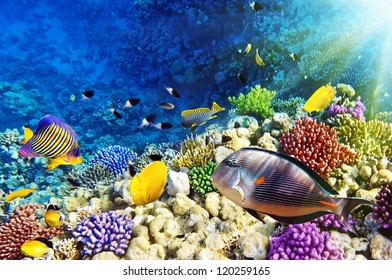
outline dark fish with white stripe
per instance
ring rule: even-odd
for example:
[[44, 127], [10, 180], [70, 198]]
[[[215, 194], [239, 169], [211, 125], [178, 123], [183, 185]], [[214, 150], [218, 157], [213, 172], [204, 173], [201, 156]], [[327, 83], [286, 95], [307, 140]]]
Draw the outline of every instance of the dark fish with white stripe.
[[370, 201], [364, 199], [333, 197], [338, 194], [322, 177], [302, 162], [290, 156], [258, 148], [243, 148], [231, 154], [218, 165], [211, 177], [213, 185], [225, 196], [240, 206], [244, 208], [254, 216], [260, 219], [259, 213], [267, 214], [278, 221], [291, 224], [307, 222], [329, 213], [336, 214], [347, 228], [354, 232], [348, 221], [348, 217], [351, 211], [356, 207], [363, 204], [368, 205], [375, 205]]
[[82, 162], [82, 158], [80, 156], [80, 151], [78, 143], [78, 137], [73, 128], [63, 121], [52, 115], [46, 115], [38, 123], [36, 131], [31, 136], [31, 133], [25, 134], [24, 139], [27, 142], [20, 148], [19, 153], [21, 157], [40, 157], [42, 156], [48, 158], [48, 164], [46, 171], [52, 170], [56, 168], [60, 165], [78, 164]]

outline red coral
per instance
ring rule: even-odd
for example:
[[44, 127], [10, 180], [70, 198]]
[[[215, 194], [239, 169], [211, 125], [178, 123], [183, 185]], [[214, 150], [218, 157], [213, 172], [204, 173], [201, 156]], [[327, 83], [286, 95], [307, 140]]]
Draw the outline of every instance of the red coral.
[[17, 207], [11, 215], [7, 222], [0, 224], [0, 260], [15, 260], [24, 258], [20, 251], [20, 247], [25, 241], [30, 240], [38, 236], [47, 238], [49, 239], [64, 234], [63, 228], [47, 228], [39, 224], [36, 218], [35, 211], [38, 209], [44, 209], [44, 205], [34, 204], [30, 203], [23, 206]]
[[351, 164], [355, 161], [355, 153], [348, 148], [348, 147], [338, 143], [335, 130], [324, 123], [319, 123], [311, 118], [307, 117], [306, 118], [297, 120], [293, 128], [288, 132], [283, 135], [280, 139], [280, 145], [287, 154], [291, 155], [300, 160], [318, 173], [324, 178], [327, 178], [329, 173], [336, 168], [340, 167], [342, 163]]

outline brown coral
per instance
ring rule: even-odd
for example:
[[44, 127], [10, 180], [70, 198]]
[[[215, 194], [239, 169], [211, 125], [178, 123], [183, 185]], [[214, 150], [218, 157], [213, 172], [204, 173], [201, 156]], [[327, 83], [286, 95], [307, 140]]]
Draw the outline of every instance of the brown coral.
[[351, 164], [355, 161], [355, 153], [351, 151], [348, 147], [338, 143], [336, 132], [334, 129], [323, 123], [318, 123], [315, 119], [307, 118], [297, 120], [293, 128], [288, 132], [283, 135], [280, 139], [280, 145], [287, 154], [292, 155], [306, 164], [326, 179], [331, 171], [339, 167], [344, 163]]
[[23, 243], [36, 237], [44, 237], [49, 239], [64, 234], [64, 230], [60, 227], [56, 228], [47, 228], [39, 224], [36, 217], [35, 212], [38, 209], [44, 209], [44, 205], [34, 204], [27, 204], [23, 206], [17, 207], [11, 215], [7, 222], [0, 224], [0, 260], [15, 260], [24, 258], [20, 251], [20, 248]]

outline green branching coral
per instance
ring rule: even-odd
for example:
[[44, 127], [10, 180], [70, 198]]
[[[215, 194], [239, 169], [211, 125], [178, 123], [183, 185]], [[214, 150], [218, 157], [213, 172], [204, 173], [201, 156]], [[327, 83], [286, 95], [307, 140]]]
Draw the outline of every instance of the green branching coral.
[[176, 157], [173, 161], [173, 167], [180, 169], [181, 167], [185, 167], [191, 169], [196, 166], [203, 166], [207, 164], [207, 162], [213, 158], [215, 154], [215, 147], [214, 143], [210, 143], [206, 144], [205, 138], [194, 139], [193, 135], [187, 138], [181, 145], [181, 151]]
[[260, 85], [256, 85], [253, 89], [252, 87], [250, 91], [246, 96], [242, 93], [239, 94], [238, 98], [234, 97], [228, 97], [228, 101], [232, 103], [236, 108], [236, 113], [239, 114], [249, 115], [264, 119], [272, 115], [274, 111], [271, 107], [271, 101], [276, 94], [276, 91], [270, 91], [264, 88], [261, 88]]
[[209, 161], [208, 162], [208, 163], [202, 167], [193, 167], [189, 173], [189, 177], [190, 185], [194, 191], [199, 193], [203, 197], [209, 192], [216, 192], [217, 190], [212, 184], [211, 180], [210, 178], [215, 169], [217, 165], [215, 162]]
[[392, 112], [390, 111], [388, 112], [381, 112], [375, 115], [374, 118], [374, 119], [379, 120], [385, 122], [392, 123]]
[[271, 101], [271, 105], [274, 111], [276, 112], [280, 112], [285, 113], [291, 117], [294, 117], [297, 113], [297, 109], [303, 107], [305, 101], [306, 100], [300, 97], [294, 97], [296, 98], [291, 98], [287, 100], [276, 99], [272, 99]]
[[392, 156], [392, 124], [377, 120], [373, 120], [366, 122], [356, 119], [346, 117], [338, 119], [340, 124], [336, 129], [338, 134], [339, 142], [347, 145], [356, 151], [357, 155], [356, 156], [357, 161], [367, 161], [373, 159], [380, 159], [384, 157], [391, 158]]

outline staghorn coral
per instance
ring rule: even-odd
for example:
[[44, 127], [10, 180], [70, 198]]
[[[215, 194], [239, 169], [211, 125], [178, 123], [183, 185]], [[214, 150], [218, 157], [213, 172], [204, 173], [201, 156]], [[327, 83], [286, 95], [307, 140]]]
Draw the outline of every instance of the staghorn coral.
[[305, 99], [304, 99], [300, 97], [294, 97], [296, 98], [291, 98], [287, 100], [277, 99], [275, 99], [275, 98], [271, 100], [271, 106], [275, 112], [280, 112], [285, 113], [291, 117], [295, 117], [298, 113], [298, 109], [302, 107], [305, 103]]
[[197, 138], [196, 140], [192, 134], [189, 138], [189, 135], [186, 140], [181, 144], [181, 151], [176, 157], [173, 161], [173, 167], [180, 169], [181, 167], [185, 167], [190, 169], [196, 166], [202, 166], [206, 165], [208, 161], [214, 158], [215, 152], [215, 144], [211, 143], [206, 144], [205, 138]]
[[36, 210], [46, 208], [42, 205], [30, 203], [16, 208], [5, 223], [0, 224], [0, 259], [5, 260], [15, 260], [24, 258], [20, 251], [20, 247], [25, 241], [30, 240], [36, 237], [44, 237], [49, 239], [64, 234], [63, 228], [59, 227], [48, 228], [43, 226], [39, 223], [35, 214]]
[[191, 169], [189, 173], [190, 185], [192, 189], [198, 193], [203, 197], [208, 193], [211, 192], [216, 192], [217, 190], [212, 184], [210, 178], [215, 169], [217, 165], [217, 164], [211, 161], [208, 161], [208, 163], [202, 167], [195, 167]]
[[116, 177], [124, 173], [127, 169], [129, 161], [133, 162], [137, 159], [137, 154], [128, 148], [117, 145], [114, 145], [98, 150], [94, 155], [89, 163], [90, 166], [96, 163], [100, 163], [101, 165], [109, 167]]
[[105, 186], [113, 184], [115, 180], [115, 176], [111, 169], [107, 166], [102, 165], [99, 163], [95, 163], [85, 168], [69, 177], [75, 180], [81, 184], [81, 187], [87, 188], [91, 190], [99, 190], [100, 186], [105, 185]]
[[268, 259], [273, 260], [339, 260], [343, 259], [343, 254], [336, 246], [332, 240], [328, 232], [320, 230], [315, 223], [294, 224], [290, 225], [283, 230], [272, 235], [271, 238], [270, 250], [268, 254]]
[[55, 252], [54, 251], [53, 259], [58, 260], [75, 260], [79, 258], [80, 254], [80, 253], [77, 249], [78, 245], [77, 244], [77, 240], [73, 238], [65, 238], [63, 239], [54, 241], [53, 244], [53, 248]]
[[272, 98], [276, 95], [276, 91], [270, 91], [264, 88], [261, 88], [260, 85], [257, 85], [249, 91], [247, 95], [245, 95], [242, 93], [239, 94], [238, 98], [234, 97], [228, 97], [228, 101], [232, 103], [236, 108], [236, 113], [239, 114], [250, 115], [259, 118], [263, 119], [268, 117], [274, 113], [274, 111], [271, 107], [271, 102]]
[[382, 187], [376, 197], [376, 205], [373, 210], [373, 218], [377, 221], [380, 226], [381, 227], [385, 229], [390, 229], [392, 225], [392, 183], [390, 184]]
[[349, 164], [353, 163], [355, 158], [355, 153], [353, 152], [347, 147], [338, 143], [335, 130], [323, 123], [318, 123], [317, 121], [308, 117], [296, 121], [294, 127], [280, 138], [280, 145], [287, 154], [292, 155], [306, 164], [326, 179], [331, 171], [339, 167], [344, 163]]
[[158, 144], [151, 143], [153, 144], [148, 144], [144, 149], [143, 153], [139, 156], [138, 156], [134, 162], [134, 165], [137, 171], [139, 172], [145, 168], [149, 163], [151, 163], [150, 155], [158, 155], [162, 157], [161, 159], [169, 169], [173, 166], [173, 159], [180, 153], [176, 150], [178, 149], [177, 144], [169, 143], [163, 143], [156, 145]]
[[71, 235], [84, 245], [81, 253], [84, 258], [87, 257], [92, 256], [102, 251], [111, 251], [117, 255], [121, 255], [125, 254], [131, 235], [131, 230], [134, 224], [134, 222], [124, 214], [120, 214], [115, 211], [111, 211], [98, 215], [93, 215], [85, 219], [76, 226]]
[[340, 142], [346, 145], [357, 152], [356, 160], [359, 162], [368, 162], [375, 159], [380, 159], [384, 157], [391, 158], [392, 156], [392, 124], [377, 120], [373, 120], [366, 122], [346, 117], [342, 117], [337, 120], [336, 132]]

